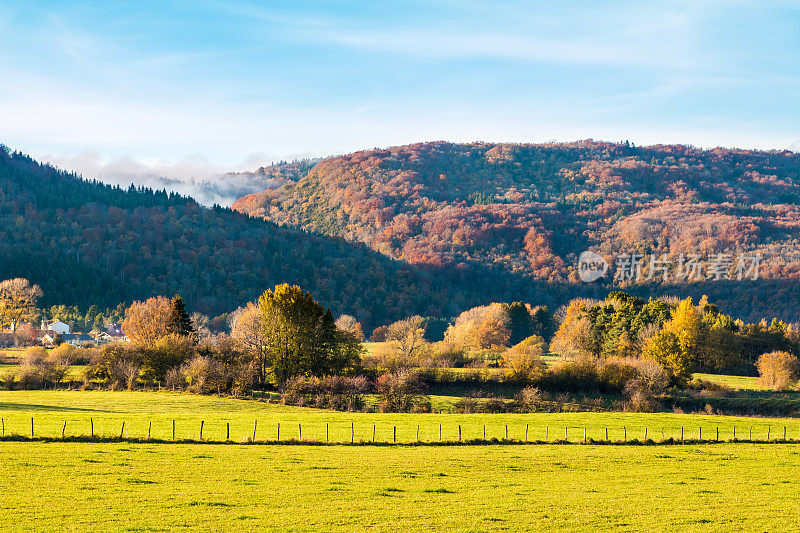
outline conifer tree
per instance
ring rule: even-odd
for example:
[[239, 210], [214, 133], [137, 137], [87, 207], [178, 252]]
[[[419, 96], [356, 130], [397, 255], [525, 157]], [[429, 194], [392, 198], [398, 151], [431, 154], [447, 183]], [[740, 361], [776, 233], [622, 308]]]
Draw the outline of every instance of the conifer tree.
[[167, 321], [167, 329], [168, 333], [187, 337], [194, 336], [195, 332], [189, 315], [186, 309], [184, 301], [180, 296], [176, 295], [170, 302], [170, 312]]

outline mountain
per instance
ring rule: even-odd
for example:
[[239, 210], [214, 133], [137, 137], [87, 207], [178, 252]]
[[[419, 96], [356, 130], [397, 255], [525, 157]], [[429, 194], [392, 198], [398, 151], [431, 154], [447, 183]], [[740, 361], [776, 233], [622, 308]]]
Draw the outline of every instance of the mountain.
[[[618, 286], [644, 294], [710, 294], [733, 315], [752, 320], [770, 313], [795, 322], [800, 318], [800, 246], [800, 155], [789, 151], [759, 151], [718, 148], [711, 151], [680, 145], [637, 147], [629, 144], [588, 141], [560, 144], [423, 143], [329, 157], [316, 164], [304, 177], [236, 200], [234, 210], [300, 229], [363, 243], [381, 254], [423, 268], [467, 270], [488, 269], [496, 279], [513, 279], [512, 285], [539, 283], [558, 288], [558, 293], [599, 293]], [[593, 249], [610, 263], [607, 277], [592, 286], [581, 286], [577, 264], [580, 252]], [[656, 267], [648, 280], [650, 254], [677, 272], [677, 264], [698, 254], [702, 270], [687, 282], [671, 274], [665, 282]], [[627, 254], [642, 255], [641, 279], [612, 281], [625, 273]], [[749, 280], [749, 270], [758, 263], [759, 280]]]
[[22, 276], [43, 287], [43, 305], [61, 304], [105, 307], [157, 295], [181, 294], [191, 309], [214, 315], [227, 312], [256, 298], [264, 290], [282, 282], [297, 283], [337, 313], [353, 313], [369, 328], [414, 313], [450, 316], [466, 305], [482, 302], [482, 289], [465, 284], [463, 276], [481, 276], [471, 272], [437, 272], [388, 258], [359, 243], [351, 243], [340, 238], [312, 234], [248, 216], [226, 208], [201, 206], [190, 197], [141, 187], [125, 189], [83, 179], [2, 147], [0, 151], [0, 279]]

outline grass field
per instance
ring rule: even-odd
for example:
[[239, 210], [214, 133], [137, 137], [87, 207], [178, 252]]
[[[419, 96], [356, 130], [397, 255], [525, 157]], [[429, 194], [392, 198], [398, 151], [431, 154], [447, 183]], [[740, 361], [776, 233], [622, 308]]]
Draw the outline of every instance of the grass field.
[[769, 388], [757, 383], [759, 377], [709, 374], [696, 373], [692, 376], [696, 379], [722, 384], [736, 390], [751, 390], [762, 391], [769, 390]]
[[[623, 531], [660, 530], [793, 530], [800, 516], [795, 499], [800, 487], [796, 474], [800, 461], [800, 444], [716, 443], [651, 446], [516, 444], [469, 446], [308, 446], [127, 442], [55, 442], [0, 440], [0, 524], [10, 531], [355, 531], [532, 531], [617, 529]], [[546, 426], [551, 440], [562, 439], [565, 426], [572, 442], [582, 442], [584, 426], [591, 438], [602, 439], [608, 427], [610, 440], [620, 440], [624, 427], [629, 439], [642, 438], [646, 427], [654, 441], [674, 436], [682, 425], [688, 438], [695, 438], [702, 424], [705, 438], [731, 438], [734, 424], [743, 438], [752, 426], [755, 438], [782, 438], [783, 427], [797, 440], [800, 420], [671, 414], [585, 413], [472, 415], [343, 413], [284, 406], [257, 401], [163, 392], [42, 391], [0, 391], [0, 415], [6, 434], [29, 435], [32, 416], [37, 436], [59, 437], [65, 420], [67, 435], [88, 435], [92, 418], [96, 436], [117, 436], [124, 420], [125, 436], [143, 438], [151, 421], [153, 438], [170, 440], [174, 418], [179, 439], [199, 439], [200, 421], [204, 421], [204, 439], [222, 441], [229, 423], [232, 441], [249, 441], [256, 420], [258, 442], [275, 439], [279, 422], [283, 439], [297, 439], [299, 423], [305, 440], [324, 440], [327, 423], [331, 441], [349, 442], [352, 422], [356, 441], [371, 441], [374, 424], [377, 441], [391, 441], [395, 426], [399, 443], [415, 442], [418, 424], [422, 441], [437, 441], [440, 423], [444, 440], [456, 441], [459, 424], [464, 439], [480, 438], [485, 424], [488, 438], [503, 438], [508, 424], [509, 438], [522, 440], [528, 424], [531, 440], [543, 440]]]
[[275, 440], [280, 423], [282, 440], [297, 438], [302, 428], [302, 439], [326, 441], [326, 430], [330, 442], [351, 442], [351, 423], [354, 441], [372, 441], [374, 427], [376, 442], [393, 442], [395, 426], [398, 442], [415, 442], [419, 425], [419, 441], [435, 442], [439, 440], [439, 425], [445, 441], [457, 441], [459, 424], [464, 440], [482, 438], [485, 425], [487, 439], [504, 439], [507, 425], [509, 439], [524, 440], [527, 425], [529, 440], [563, 440], [565, 427], [569, 441], [582, 441], [584, 427], [589, 439], [604, 440], [607, 427], [610, 440], [643, 439], [646, 428], [650, 439], [661, 440], [663, 427], [664, 438], [679, 438], [681, 426], [687, 439], [696, 439], [702, 426], [704, 439], [715, 438], [718, 427], [722, 441], [731, 439], [736, 425], [738, 438], [747, 438], [751, 427], [754, 439], [779, 438], [783, 438], [783, 428], [787, 427], [787, 438], [800, 438], [800, 419], [758, 418], [666, 413], [583, 412], [569, 413], [497, 414], [407, 414], [351, 413], [293, 407], [248, 400], [165, 392], [57, 391], [0, 391], [0, 413], [5, 434], [30, 435], [30, 419], [34, 417], [34, 434], [38, 436], [59, 437], [66, 421], [65, 436], [90, 435], [90, 418], [97, 436], [118, 436], [125, 421], [125, 436], [144, 438], [152, 422], [151, 438], [172, 439], [172, 419], [176, 420], [176, 439], [199, 439], [201, 421], [204, 427], [203, 439], [224, 441], [229, 423], [231, 440], [240, 442], [251, 438], [256, 421], [256, 440]]
[[728, 444], [658, 447], [565, 446], [397, 447], [346, 447], [245, 446], [2, 442], [0, 446], [0, 521], [8, 531], [82, 531], [354, 531], [580, 531], [616, 529], [622, 531], [790, 531], [800, 519], [796, 498], [800, 487], [796, 474], [800, 456], [800, 446], [788, 445]]

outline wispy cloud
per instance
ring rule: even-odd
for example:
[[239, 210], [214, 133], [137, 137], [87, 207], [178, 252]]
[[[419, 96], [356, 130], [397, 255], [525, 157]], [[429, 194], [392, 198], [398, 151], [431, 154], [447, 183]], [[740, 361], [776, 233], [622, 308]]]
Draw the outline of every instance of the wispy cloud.
[[[533, 142], [587, 138], [630, 139], [640, 144], [655, 142], [687, 142], [701, 146], [796, 147], [800, 106], [796, 96], [800, 78], [800, 54], [796, 32], [800, 15], [790, 2], [655, 1], [563, 2], [448, 0], [394, 3], [358, 1], [224, 2], [100, 4], [77, 7], [53, 1], [31, 4], [13, 0], [0, 7], [0, 142], [42, 156], [90, 176], [110, 180], [215, 180], [228, 169], [255, 168], [269, 159], [290, 159], [299, 154], [317, 156], [429, 139]], [[243, 162], [254, 153], [271, 154], [263, 161]]]

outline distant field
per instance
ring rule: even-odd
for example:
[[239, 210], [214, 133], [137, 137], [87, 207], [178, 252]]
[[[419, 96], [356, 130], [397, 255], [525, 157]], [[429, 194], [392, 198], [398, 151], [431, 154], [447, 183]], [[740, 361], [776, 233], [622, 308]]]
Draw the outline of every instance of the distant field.
[[621, 531], [790, 531], [796, 529], [800, 514], [796, 499], [800, 486], [797, 475], [800, 447], [793, 445], [728, 444], [660, 447], [562, 446], [400, 447], [322, 447], [162, 444], [27, 443], [0, 442], [0, 521], [8, 531], [70, 531], [353, 531], [357, 530], [427, 532], [452, 531], [586, 531], [615, 529]]
[[768, 388], [757, 383], [758, 377], [744, 376], [737, 376], [710, 374], [695, 373], [693, 378], [722, 384], [734, 389], [745, 390], [769, 390]]
[[[67, 379], [76, 380], [80, 380], [87, 366], [83, 365], [74, 365], [69, 367], [67, 374]], [[15, 371], [20, 365], [6, 364], [0, 364], [0, 377], [3, 377], [7, 373]]]
[[34, 417], [34, 431], [37, 436], [60, 436], [64, 421], [67, 435], [88, 435], [93, 420], [95, 435], [118, 436], [124, 420], [126, 436], [146, 437], [150, 422], [152, 438], [172, 439], [172, 420], [176, 420], [176, 439], [198, 439], [202, 420], [204, 439], [224, 440], [229, 423], [232, 440], [240, 442], [251, 438], [255, 423], [257, 440], [275, 440], [280, 423], [282, 439], [297, 438], [300, 430], [304, 439], [325, 441], [327, 431], [330, 442], [350, 442], [352, 423], [354, 441], [371, 441], [374, 427], [376, 441], [391, 442], [397, 427], [397, 442], [415, 442], [418, 425], [420, 441], [438, 441], [440, 424], [443, 440], [457, 441], [459, 424], [463, 440], [482, 438], [484, 424], [487, 438], [504, 438], [507, 425], [509, 439], [524, 440], [527, 425], [529, 440], [562, 439], [566, 427], [568, 440], [582, 441], [584, 427], [590, 439], [604, 439], [607, 427], [610, 440], [643, 439], [646, 428], [649, 438], [660, 441], [663, 427], [664, 438], [678, 437], [683, 426], [685, 438], [697, 438], [702, 426], [704, 439], [711, 438], [718, 426], [721, 439], [731, 439], [736, 425], [738, 438], [747, 438], [751, 427], [754, 439], [766, 439], [769, 428], [771, 438], [781, 438], [785, 426], [788, 438], [800, 438], [800, 419], [758, 418], [662, 413], [586, 412], [568, 413], [498, 414], [406, 414], [351, 413], [293, 407], [248, 400], [165, 392], [55, 391], [0, 391], [0, 411], [6, 434], [30, 435], [30, 418]]

